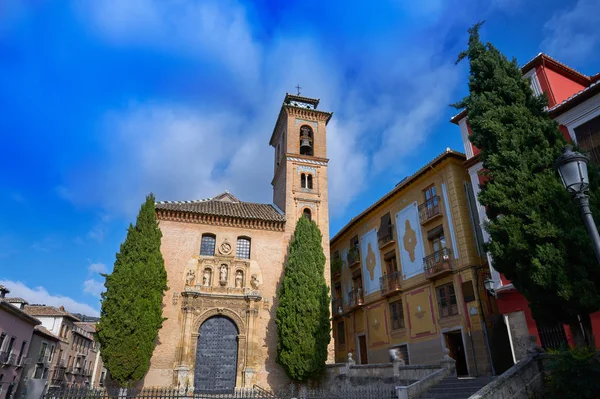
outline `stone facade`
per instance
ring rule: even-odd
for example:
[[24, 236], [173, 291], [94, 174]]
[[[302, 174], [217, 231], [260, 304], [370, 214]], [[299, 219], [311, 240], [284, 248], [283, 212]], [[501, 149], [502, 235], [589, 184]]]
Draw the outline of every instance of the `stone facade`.
[[[287, 385], [289, 381], [283, 370], [276, 362], [277, 333], [274, 318], [277, 301], [277, 289], [282, 278], [290, 240], [299, 217], [306, 215], [317, 223], [323, 235], [323, 248], [327, 258], [325, 276], [329, 284], [329, 226], [327, 184], [326, 129], [331, 113], [316, 110], [318, 100], [289, 95], [285, 97], [270, 143], [274, 149], [273, 205], [244, 203], [227, 192], [207, 200], [157, 203], [157, 215], [162, 233], [161, 251], [165, 262], [169, 288], [164, 298], [163, 315], [166, 319], [160, 332], [148, 372], [143, 381], [143, 387], [197, 387], [206, 373], [197, 362], [204, 354], [201, 330], [208, 319], [225, 318], [232, 322], [237, 330], [237, 353], [230, 354], [235, 361], [235, 387], [251, 387], [255, 384], [265, 388], [275, 388]], [[301, 148], [301, 134], [310, 135], [310, 147]], [[220, 345], [224, 341], [218, 338], [211, 344]], [[244, 245], [249, 245], [249, 254], [243, 251]], [[330, 353], [333, 361], [333, 344]]]
[[491, 374], [491, 366], [486, 339], [490, 299], [484, 289], [482, 271], [487, 269], [486, 257], [478, 248], [469, 209], [469, 202], [466, 190], [470, 185], [469, 177], [463, 166], [465, 155], [448, 150], [413, 175], [405, 179], [376, 203], [354, 218], [331, 241], [332, 256], [340, 269], [333, 278], [334, 335], [336, 344], [336, 361], [343, 361], [349, 352], [354, 353], [357, 363], [380, 363], [389, 361], [389, 348], [400, 348], [401, 356], [410, 364], [435, 364], [443, 354], [444, 348], [449, 348], [453, 357], [457, 360], [457, 372], [461, 375]]

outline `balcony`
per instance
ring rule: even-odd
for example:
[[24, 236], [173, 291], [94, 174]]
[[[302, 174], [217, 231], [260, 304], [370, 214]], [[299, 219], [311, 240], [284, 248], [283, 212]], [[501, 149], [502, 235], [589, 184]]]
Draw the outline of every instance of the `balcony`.
[[360, 252], [357, 247], [350, 249], [347, 256], [348, 265], [351, 269], [352, 268], [359, 265], [360, 263]]
[[334, 298], [336, 299], [332, 299], [332, 314], [334, 318], [339, 317], [343, 311], [342, 302], [342, 298]]
[[389, 224], [387, 228], [387, 230], [381, 231], [379, 235], [378, 236], [378, 244], [380, 249], [382, 249], [393, 243], [395, 243], [394, 236], [393, 231], [394, 233], [394, 226], [393, 224]]
[[435, 196], [426, 201], [418, 206], [419, 216], [421, 224], [424, 224], [436, 218], [441, 215], [440, 208], [440, 196]]
[[37, 363], [41, 363], [45, 364], [49, 363], [49, 355], [46, 355], [40, 354], [37, 359]]
[[353, 309], [361, 306], [364, 304], [363, 295], [363, 289], [361, 288], [356, 288], [348, 292], [349, 299], [349, 303], [348, 305], [350, 309]]
[[401, 283], [402, 275], [400, 271], [396, 271], [383, 276], [380, 279], [380, 288], [383, 296], [390, 295], [400, 291], [401, 289]]
[[339, 279], [341, 275], [342, 265], [342, 259], [339, 257], [334, 257], [331, 262], [331, 272], [332, 278], [333, 280], [337, 280]]
[[0, 352], [0, 364], [2, 364], [10, 366], [16, 366], [17, 364], [17, 356], [16, 354], [12, 354], [9, 352]]
[[454, 266], [454, 258], [452, 254], [452, 250], [448, 248], [444, 248], [438, 251], [437, 251], [430, 255], [423, 258], [424, 266], [424, 271], [428, 279], [433, 279], [440, 278], [452, 273]]
[[28, 358], [24, 356], [22, 356], [17, 359], [16, 367], [23, 367], [31, 363], [31, 358]]

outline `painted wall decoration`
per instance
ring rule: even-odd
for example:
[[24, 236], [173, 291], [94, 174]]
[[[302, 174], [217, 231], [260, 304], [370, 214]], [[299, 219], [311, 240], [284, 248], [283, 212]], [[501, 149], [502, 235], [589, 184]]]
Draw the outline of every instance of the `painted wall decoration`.
[[380, 290], [380, 280], [382, 273], [378, 243], [377, 230], [373, 229], [360, 238], [360, 249], [362, 270], [362, 274], [364, 285], [364, 292], [366, 296]]
[[402, 269], [404, 279], [423, 273], [423, 259], [425, 255], [421, 229], [419, 219], [417, 203], [415, 202], [395, 214], [398, 242], [400, 253], [400, 258]]
[[436, 333], [436, 325], [433, 310], [433, 304], [431, 296], [431, 292], [428, 287], [424, 287], [411, 292], [406, 295], [405, 299], [407, 303], [408, 318], [411, 338], [416, 338], [429, 335]]
[[342, 267], [341, 277], [342, 291], [342, 296], [344, 305], [347, 305], [350, 301], [349, 293], [352, 289], [352, 276], [347, 259], [348, 252], [348, 248], [346, 248], [341, 251]]

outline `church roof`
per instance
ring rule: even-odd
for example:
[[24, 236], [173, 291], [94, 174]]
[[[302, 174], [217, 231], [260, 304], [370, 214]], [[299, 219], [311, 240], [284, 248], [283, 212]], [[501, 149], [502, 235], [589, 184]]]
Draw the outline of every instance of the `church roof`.
[[167, 201], [157, 202], [155, 206], [157, 210], [161, 210], [185, 212], [193, 213], [203, 215], [229, 217], [248, 220], [253, 220], [275, 222], [285, 222], [285, 216], [278, 211], [273, 205], [269, 204], [252, 203], [240, 201], [230, 193], [226, 192], [211, 198], [192, 201]]

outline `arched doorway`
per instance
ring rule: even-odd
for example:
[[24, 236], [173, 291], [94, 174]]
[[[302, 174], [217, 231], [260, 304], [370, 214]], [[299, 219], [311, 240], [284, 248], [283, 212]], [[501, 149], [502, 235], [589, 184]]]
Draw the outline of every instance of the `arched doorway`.
[[194, 387], [196, 391], [229, 392], [235, 388], [237, 371], [238, 337], [238, 329], [232, 320], [223, 316], [215, 316], [206, 320], [200, 327], [197, 344], [196, 359], [194, 377]]

